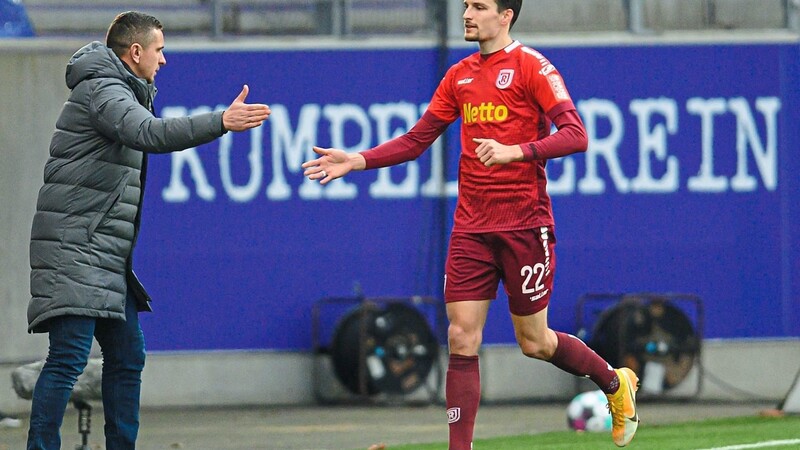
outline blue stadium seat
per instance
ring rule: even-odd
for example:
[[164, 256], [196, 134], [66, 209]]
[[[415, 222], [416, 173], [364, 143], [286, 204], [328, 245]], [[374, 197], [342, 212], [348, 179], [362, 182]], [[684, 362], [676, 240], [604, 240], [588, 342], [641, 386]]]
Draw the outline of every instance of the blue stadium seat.
[[34, 31], [31, 25], [24, 7], [19, 0], [0, 0], [0, 38], [25, 37], [30, 37], [35, 35]]

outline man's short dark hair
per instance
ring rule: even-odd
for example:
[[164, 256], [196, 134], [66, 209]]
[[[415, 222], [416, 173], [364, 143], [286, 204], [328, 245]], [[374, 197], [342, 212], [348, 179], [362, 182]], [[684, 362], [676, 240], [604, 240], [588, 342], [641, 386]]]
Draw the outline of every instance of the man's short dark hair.
[[146, 48], [152, 42], [152, 30], [162, 30], [163, 27], [159, 20], [153, 16], [135, 11], [128, 11], [117, 15], [109, 27], [106, 37], [106, 45], [113, 50], [117, 56], [122, 56], [134, 43], [138, 43]]
[[507, 9], [511, 9], [513, 12], [513, 17], [509, 29], [513, 28], [514, 23], [515, 23], [519, 16], [522, 5], [522, 0], [497, 0], [498, 12], [501, 12]]

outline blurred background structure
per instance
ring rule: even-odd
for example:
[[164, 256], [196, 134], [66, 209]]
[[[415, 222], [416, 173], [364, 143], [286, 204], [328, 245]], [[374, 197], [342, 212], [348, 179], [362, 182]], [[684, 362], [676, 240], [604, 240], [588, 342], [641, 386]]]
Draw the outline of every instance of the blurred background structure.
[[[151, 158], [142, 235], [137, 248], [135, 268], [155, 298], [155, 313], [142, 318], [149, 352], [143, 390], [143, 406], [284, 405], [313, 403], [323, 391], [327, 399], [358, 400], [336, 379], [326, 347], [344, 314], [321, 318], [330, 329], [320, 344], [311, 334], [314, 303], [330, 297], [441, 297], [442, 269], [455, 193], [458, 136], [456, 125], [423, 157], [403, 167], [352, 176], [325, 189], [303, 179], [299, 167], [313, 144], [363, 150], [407, 129], [417, 120], [446, 67], [476, 48], [462, 42], [461, 2], [452, 0], [94, 0], [0, 0], [0, 194], [0, 410], [25, 413], [30, 404], [14, 397], [8, 376], [15, 367], [45, 357], [46, 336], [26, 334], [25, 312], [28, 299], [28, 238], [50, 136], [66, 92], [63, 67], [73, 52], [90, 40], [101, 40], [116, 13], [135, 8], [159, 17], [165, 28], [168, 65], [158, 75], [157, 113], [165, 117], [225, 106], [247, 82], [253, 99], [271, 104], [273, 115], [263, 129], [174, 155]], [[694, 327], [691, 372], [666, 397], [743, 401], [781, 401], [800, 368], [800, 157], [800, 37], [800, 0], [528, 0], [511, 35], [546, 54], [561, 71], [591, 136], [588, 153], [548, 164], [559, 234], [559, 267], [550, 320], [555, 328], [579, 334], [576, 309], [585, 294], [684, 293], [701, 298], [703, 316], [684, 310]], [[501, 292], [492, 310], [481, 362], [485, 401], [568, 400], [583, 386], [551, 366], [525, 359], [516, 347]], [[669, 358], [668, 337], [642, 343]], [[357, 245], [320, 238], [331, 230], [359, 240]], [[409, 400], [426, 399], [429, 392], [406, 393]], [[427, 316], [443, 344], [434, 316]]]
[[[84, 36], [106, 29], [109, 16], [131, 7], [159, 16], [171, 33], [219, 38], [242, 36], [324, 36], [350, 37], [373, 34], [434, 35], [437, 25], [437, 16], [433, 12], [444, 3], [438, 0], [401, 0], [393, 1], [359, 0], [175, 0], [168, 3], [155, 0], [145, 0], [134, 4], [121, 0], [28, 0], [23, 3], [39, 36]], [[554, 33], [635, 32], [689, 30], [731, 30], [798, 29], [798, 3], [794, 0], [538, 0], [525, 5], [516, 26], [520, 32]], [[457, 18], [462, 6], [460, 1], [448, 3], [449, 17]], [[462, 35], [457, 19], [450, 30], [453, 37]]]

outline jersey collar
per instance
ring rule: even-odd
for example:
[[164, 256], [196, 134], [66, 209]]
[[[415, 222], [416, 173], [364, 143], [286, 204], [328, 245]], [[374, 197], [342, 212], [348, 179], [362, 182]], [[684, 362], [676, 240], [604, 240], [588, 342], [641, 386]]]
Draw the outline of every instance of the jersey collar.
[[514, 41], [503, 49], [506, 53], [510, 53], [511, 52], [518, 47], [522, 45], [518, 40], [514, 40]]

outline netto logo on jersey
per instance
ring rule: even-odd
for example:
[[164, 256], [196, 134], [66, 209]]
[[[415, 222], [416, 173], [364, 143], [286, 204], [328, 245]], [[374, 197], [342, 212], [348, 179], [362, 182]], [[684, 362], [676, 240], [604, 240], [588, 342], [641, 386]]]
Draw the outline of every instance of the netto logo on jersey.
[[463, 106], [463, 123], [467, 124], [481, 122], [504, 122], [508, 117], [509, 112], [507, 107], [504, 105], [495, 106], [492, 102], [482, 102], [481, 104], [476, 106], [470, 103], [465, 103]]

